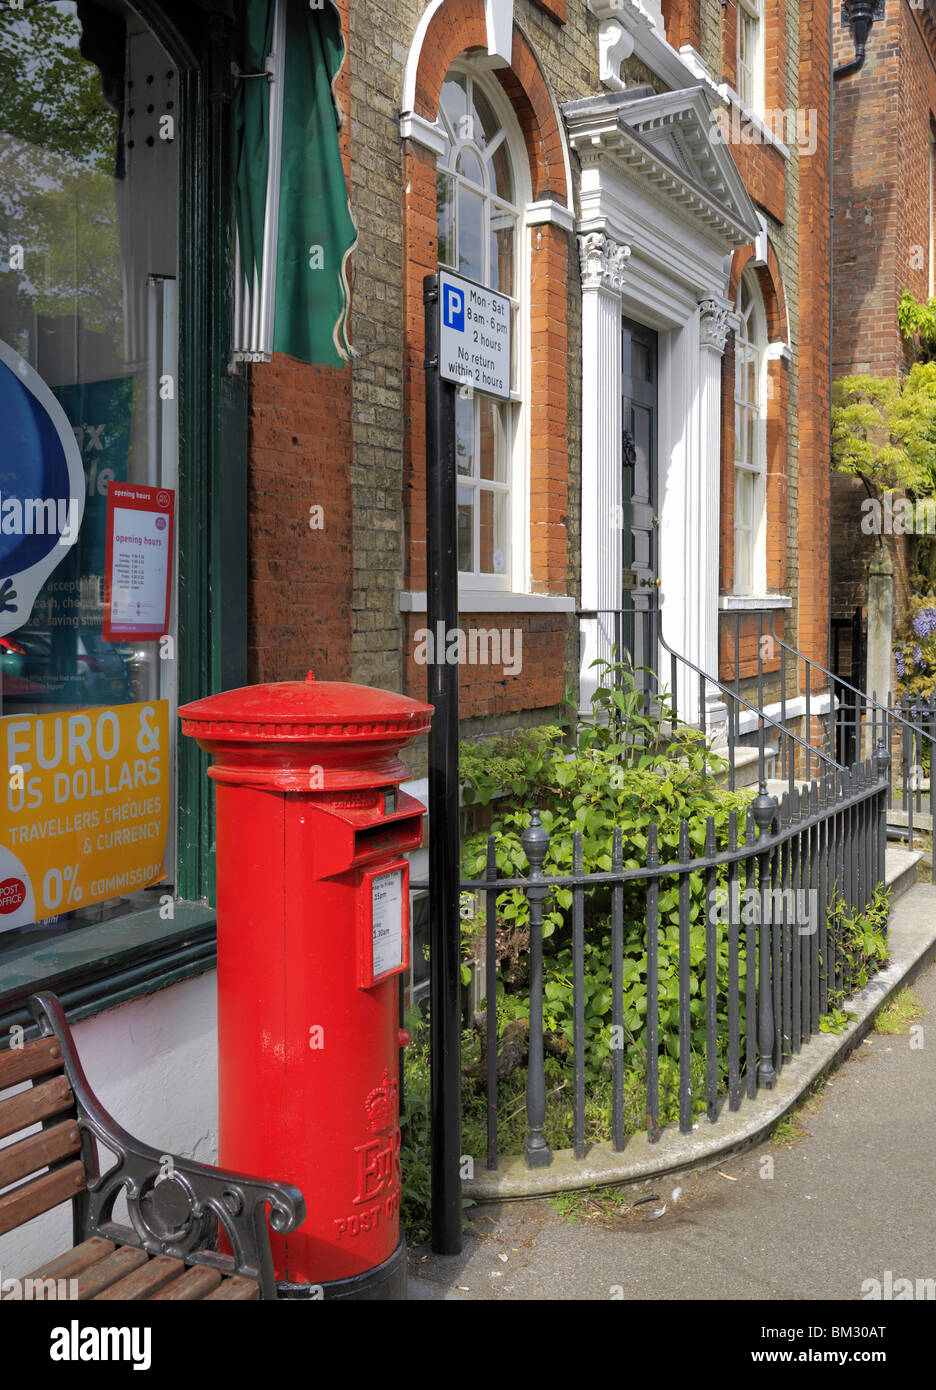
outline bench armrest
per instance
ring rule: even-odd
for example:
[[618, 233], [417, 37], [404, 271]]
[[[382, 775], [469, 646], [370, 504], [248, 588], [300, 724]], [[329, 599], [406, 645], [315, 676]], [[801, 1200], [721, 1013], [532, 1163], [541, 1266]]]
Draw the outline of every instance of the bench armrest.
[[[304, 1222], [307, 1210], [301, 1191], [293, 1185], [254, 1178], [162, 1152], [130, 1136], [104, 1109], [92, 1092], [76, 1052], [72, 1035], [58, 998], [48, 991], [30, 997], [29, 1006], [43, 1036], [55, 1036], [61, 1046], [65, 1072], [74, 1092], [87, 1181], [86, 1190], [75, 1197], [76, 1243], [96, 1235], [138, 1244], [145, 1250], [208, 1265], [258, 1281], [263, 1299], [277, 1298], [268, 1223], [277, 1234], [289, 1234]], [[113, 1222], [114, 1205], [123, 1193], [134, 1232]], [[96, 1140], [117, 1155], [114, 1165], [101, 1174]], [[212, 1248], [217, 1230], [223, 1230], [233, 1253], [229, 1256]]]

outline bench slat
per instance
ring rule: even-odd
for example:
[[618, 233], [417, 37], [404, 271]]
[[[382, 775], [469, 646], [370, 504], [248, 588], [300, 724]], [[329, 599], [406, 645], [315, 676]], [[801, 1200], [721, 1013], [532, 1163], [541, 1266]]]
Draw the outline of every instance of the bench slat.
[[116, 1249], [115, 1242], [96, 1236], [87, 1240], [36, 1270], [28, 1278], [66, 1278], [76, 1275], [89, 1266], [110, 1254]]
[[0, 1189], [5, 1187], [81, 1150], [81, 1138], [78, 1124], [73, 1119], [62, 1122], [0, 1150]]
[[112, 1254], [88, 1267], [78, 1275], [75, 1297], [80, 1301], [91, 1300], [98, 1294], [149, 1261], [146, 1252], [136, 1247], [124, 1245]]
[[259, 1300], [259, 1285], [254, 1281], [236, 1275], [224, 1280], [220, 1286], [207, 1296], [203, 1301]]
[[[45, 1280], [64, 1281], [72, 1277], [81, 1269], [102, 1258], [114, 1249], [114, 1244], [99, 1237], [95, 1237], [68, 1251], [63, 1255], [32, 1272], [19, 1281], [20, 1287], [32, 1285], [32, 1291], [29, 1296], [33, 1301], [42, 1300], [45, 1296], [44, 1292], [36, 1292], [36, 1286], [42, 1284]], [[0, 1301], [20, 1300], [21, 1292], [3, 1294], [0, 1290]]]
[[85, 1173], [83, 1165], [79, 1160], [14, 1189], [0, 1197], [0, 1236], [74, 1196], [85, 1187]]
[[185, 1266], [182, 1260], [162, 1255], [158, 1255], [149, 1260], [146, 1264], [96, 1295], [94, 1301], [138, 1301], [148, 1299], [184, 1271]]
[[220, 1284], [222, 1276], [219, 1271], [205, 1266], [198, 1266], [190, 1268], [181, 1276], [153, 1295], [151, 1301], [196, 1301], [202, 1299]]
[[0, 1088], [15, 1085], [39, 1075], [64, 1069], [60, 1045], [55, 1037], [37, 1039], [21, 1048], [11, 1048], [0, 1051]]
[[29, 1090], [6, 1098], [0, 1102], [0, 1139], [5, 1138], [40, 1121], [72, 1108], [75, 1100], [66, 1075], [60, 1075]]

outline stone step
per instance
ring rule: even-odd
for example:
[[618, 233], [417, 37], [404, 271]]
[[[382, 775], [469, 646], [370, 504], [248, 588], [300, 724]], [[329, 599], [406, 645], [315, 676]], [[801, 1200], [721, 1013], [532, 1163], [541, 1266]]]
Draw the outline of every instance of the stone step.
[[[887, 819], [888, 827], [903, 830], [909, 830], [909, 817], [908, 812], [897, 807], [888, 808]], [[932, 833], [932, 816], [930, 812], [914, 808], [913, 815], [913, 825], [914, 835], [918, 832]]]
[[924, 856], [919, 850], [904, 850], [887, 846], [885, 853], [885, 881], [890, 890], [890, 899], [891, 905], [915, 887], [917, 882], [917, 866]]
[[[757, 747], [739, 746], [735, 748], [734, 760], [735, 774], [735, 790], [752, 786], [756, 787], [759, 779], [759, 752]], [[765, 748], [765, 769], [769, 778], [775, 773], [778, 750], [777, 745], [767, 744]], [[723, 772], [715, 774], [716, 780], [720, 786], [729, 786], [729, 772], [727, 765]], [[723, 746], [712, 750], [728, 763], [727, 749]]]

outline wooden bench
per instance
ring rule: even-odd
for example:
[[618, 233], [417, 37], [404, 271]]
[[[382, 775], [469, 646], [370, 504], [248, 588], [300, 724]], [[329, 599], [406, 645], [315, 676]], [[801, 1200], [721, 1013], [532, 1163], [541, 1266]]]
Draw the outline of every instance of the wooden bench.
[[[159, 1151], [130, 1137], [101, 1106], [87, 1084], [59, 999], [44, 991], [28, 1001], [40, 1033], [38, 1040], [0, 1051], [0, 1143], [40, 1123], [41, 1130], [0, 1147], [0, 1237], [70, 1198], [73, 1208], [73, 1248], [25, 1277], [4, 1298], [65, 1296], [85, 1300], [248, 1300], [277, 1298], [267, 1219], [278, 1234], [288, 1234], [303, 1223], [306, 1213], [303, 1196], [295, 1186], [247, 1177]], [[116, 1155], [116, 1161], [101, 1173], [98, 1143]], [[123, 1195], [130, 1226], [115, 1222], [114, 1210]], [[4, 1092], [29, 1081], [31, 1087], [8, 1096]], [[223, 1239], [230, 1253], [218, 1248]]]

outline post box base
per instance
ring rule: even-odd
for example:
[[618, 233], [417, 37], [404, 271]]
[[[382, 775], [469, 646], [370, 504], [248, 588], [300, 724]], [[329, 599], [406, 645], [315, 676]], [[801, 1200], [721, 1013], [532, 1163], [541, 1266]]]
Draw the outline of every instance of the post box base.
[[308, 1300], [405, 1301], [407, 1296], [407, 1271], [405, 1242], [402, 1238], [392, 1256], [377, 1267], [354, 1276], [317, 1285], [276, 1282], [279, 1300]]

